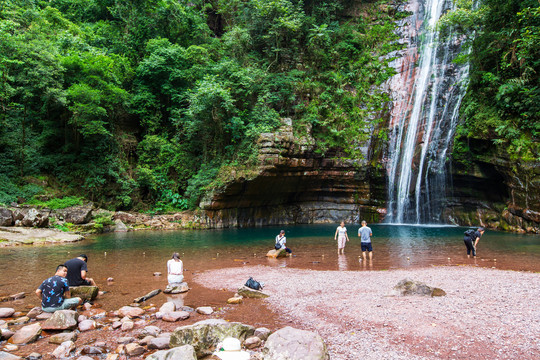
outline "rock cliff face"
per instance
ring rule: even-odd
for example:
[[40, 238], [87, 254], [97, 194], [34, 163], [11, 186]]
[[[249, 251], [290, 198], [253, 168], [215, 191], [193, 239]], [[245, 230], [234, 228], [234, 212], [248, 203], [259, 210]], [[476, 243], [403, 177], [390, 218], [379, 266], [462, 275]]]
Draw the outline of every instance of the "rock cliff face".
[[206, 214], [206, 223], [211, 227], [240, 227], [295, 223], [299, 224], [320, 223], [357, 222], [361, 218], [371, 222], [379, 221], [385, 209], [381, 209], [385, 195], [385, 180], [383, 171], [379, 171], [368, 165], [367, 161], [356, 161], [340, 160], [338, 152], [330, 158], [327, 153], [325, 158], [315, 152], [312, 139], [295, 137], [290, 119], [284, 119], [285, 123], [278, 132], [263, 134], [258, 141], [259, 149], [259, 174], [253, 180], [237, 179], [221, 190], [215, 193], [211, 199], [201, 204]]

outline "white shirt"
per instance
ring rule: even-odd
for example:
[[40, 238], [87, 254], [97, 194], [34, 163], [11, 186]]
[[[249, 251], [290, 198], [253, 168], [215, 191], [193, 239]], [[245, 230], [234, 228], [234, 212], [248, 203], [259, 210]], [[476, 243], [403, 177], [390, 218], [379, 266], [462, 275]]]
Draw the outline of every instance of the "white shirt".
[[341, 237], [346, 235], [347, 231], [346, 227], [337, 226], [339, 227], [337, 227], [338, 236]]
[[169, 259], [167, 263], [168, 274], [173, 275], [183, 275], [183, 264], [181, 260], [177, 261], [173, 260], [175, 259]]
[[276, 238], [276, 244], [279, 244], [281, 247], [281, 249], [285, 248], [286, 241], [286, 237], [284, 236], [277, 235]]

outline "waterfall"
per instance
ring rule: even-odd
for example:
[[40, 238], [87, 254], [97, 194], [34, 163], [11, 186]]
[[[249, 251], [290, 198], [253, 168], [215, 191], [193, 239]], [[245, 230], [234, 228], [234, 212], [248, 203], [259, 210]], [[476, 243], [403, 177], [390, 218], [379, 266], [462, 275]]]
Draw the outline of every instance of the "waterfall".
[[435, 29], [436, 23], [444, 12], [452, 9], [452, 0], [410, 0], [407, 9], [414, 14], [404, 20], [399, 31], [401, 38], [408, 45], [393, 64], [398, 73], [389, 81], [393, 101], [390, 121], [389, 136], [390, 140], [386, 167], [388, 176], [388, 198], [387, 221], [394, 223], [444, 223], [443, 213], [447, 192], [451, 191], [449, 183], [447, 154], [452, 143], [457, 123], [460, 103], [466, 89], [465, 82], [468, 77], [469, 64], [457, 65], [452, 62], [461, 50], [461, 40], [451, 33], [443, 39]]

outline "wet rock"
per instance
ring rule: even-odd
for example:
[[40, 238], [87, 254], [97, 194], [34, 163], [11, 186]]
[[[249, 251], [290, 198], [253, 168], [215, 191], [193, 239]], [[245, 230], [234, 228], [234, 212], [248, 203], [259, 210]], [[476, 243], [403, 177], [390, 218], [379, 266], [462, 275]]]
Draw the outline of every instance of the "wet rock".
[[147, 326], [141, 331], [141, 335], [144, 336], [150, 336], [157, 337], [161, 330], [159, 327], [155, 326]]
[[262, 344], [262, 340], [258, 337], [257, 336], [253, 336], [246, 339], [243, 344], [246, 348], [251, 349], [257, 348], [258, 347]]
[[188, 319], [191, 315], [187, 312], [183, 311], [176, 311], [168, 313], [167, 313], [163, 315], [162, 319], [163, 321], [172, 322], [176, 322], [176, 321]]
[[16, 311], [12, 308], [0, 308], [0, 318], [4, 318], [11, 317], [15, 312]]
[[397, 296], [412, 296], [416, 295], [421, 296], [445, 296], [446, 294], [443, 289], [438, 288], [434, 288], [427, 285], [421, 282], [408, 279], [403, 279], [394, 287], [390, 295]]
[[148, 356], [145, 360], [197, 360], [196, 352], [193, 346], [188, 344], [177, 347], [170, 350], [164, 350], [158, 351]]
[[80, 332], [83, 332], [96, 329], [97, 325], [95, 321], [93, 320], [84, 320], [78, 324], [78, 328]]
[[0, 340], [6, 340], [12, 337], [13, 336], [15, 332], [6, 328], [1, 328], [0, 331]]
[[43, 312], [42, 313], [36, 316], [36, 320], [42, 321], [40, 320], [46, 320], [52, 317], [53, 315], [53, 313]]
[[113, 222], [115, 222], [114, 229], [113, 231], [116, 232], [126, 232], [129, 230], [128, 228], [122, 220], [118, 219], [117, 219]]
[[120, 355], [119, 354], [109, 353], [111, 354], [107, 354], [106, 360], [118, 360]]
[[42, 358], [42, 355], [40, 353], [34, 352], [30, 354], [26, 357], [26, 360], [38, 360]]
[[26, 293], [24, 292], [18, 292], [20, 293], [13, 294], [9, 296], [9, 300], [17, 300], [22, 299], [26, 297]]
[[189, 291], [189, 287], [187, 283], [185, 282], [181, 282], [183, 283], [177, 284], [168, 285], [163, 292], [169, 294], [175, 294], [184, 293], [188, 291]]
[[85, 354], [97, 355], [102, 354], [105, 352], [104, 349], [101, 348], [97, 346], [86, 346], [82, 348], [82, 353]]
[[229, 304], [239, 304], [243, 302], [243, 297], [241, 296], [236, 296], [228, 299], [227, 302]]
[[98, 295], [100, 289], [96, 286], [77, 286], [75, 287], [70, 287], [70, 293], [72, 297], [80, 297], [84, 302], [84, 300], [91, 301], [95, 299]]
[[16, 345], [12, 344], [7, 344], [4, 346], [4, 350], [10, 352], [16, 351], [20, 348]]
[[65, 358], [69, 357], [69, 354], [75, 349], [75, 345], [73, 341], [66, 341], [59, 346], [52, 352], [52, 356], [58, 359]]
[[79, 314], [73, 310], [59, 310], [54, 312], [52, 316], [43, 324], [43, 330], [60, 330], [75, 329], [78, 324], [78, 318]]
[[245, 286], [244, 286], [240, 288], [239, 288], [237, 292], [240, 295], [244, 297], [251, 298], [266, 298], [270, 296], [266, 294], [261, 291], [252, 289]]
[[107, 277], [107, 282], [113, 282], [114, 280], [114, 278], [113, 277], [109, 277], [108, 279]]
[[135, 340], [134, 337], [130, 336], [125, 336], [127, 337], [121, 337], [117, 339], [117, 343], [120, 344], [126, 344], [131, 343]]
[[271, 330], [267, 328], [262, 327], [260, 328], [255, 329], [254, 336], [256, 336], [260, 338], [260, 339], [264, 341], [268, 339], [269, 335], [271, 334]]
[[219, 319], [209, 319], [190, 325], [177, 328], [171, 336], [170, 343], [171, 348], [188, 344], [194, 347], [198, 357], [201, 357], [212, 354], [215, 350], [218, 343], [227, 337], [232, 337], [243, 341], [254, 334], [254, 328], [250, 326], [235, 322], [229, 322]]
[[209, 315], [213, 313], [214, 312], [212, 308], [210, 307], [199, 307], [197, 308], [196, 309], [197, 313], [205, 315]]
[[120, 321], [116, 321], [112, 323], [111, 327], [114, 329], [120, 328], [122, 326], [122, 322]]
[[14, 355], [13, 355], [9, 353], [4, 351], [0, 351], [0, 360], [22, 360], [24, 359], [18, 356]]
[[79, 324], [80, 323], [83, 321], [87, 320], [89, 318], [85, 315], [79, 315], [78, 320]]
[[84, 355], [79, 357], [78, 356], [77, 360], [94, 360], [93, 358], [89, 356]]
[[136, 317], [140, 317], [146, 312], [142, 309], [137, 307], [127, 306], [125, 306], [118, 310], [118, 315], [124, 317], [124, 316], [128, 316], [132, 318]]
[[176, 305], [172, 302], [166, 302], [160, 307], [159, 312], [163, 314], [175, 311], [176, 309]]
[[163, 275], [162, 274], [161, 272], [154, 272], [153, 275], [154, 276], [158, 277]]
[[163, 337], [157, 337], [159, 338], [154, 338], [149, 341], [148, 345], [148, 349], [156, 349], [161, 350], [170, 348], [169, 347], [169, 338]]
[[161, 289], [156, 289], [144, 295], [133, 300], [135, 304], [136, 303], [140, 303], [149, 299], [161, 293]]
[[143, 354], [145, 352], [145, 348], [136, 343], [130, 343], [125, 346], [125, 351], [127, 355], [131, 356], [135, 356]]
[[41, 308], [42, 307], [34, 307], [28, 312], [26, 316], [30, 318], [30, 319], [34, 319], [43, 312]]
[[43, 212], [43, 213], [34, 208], [30, 208], [24, 217], [21, 221], [21, 225], [25, 227], [32, 227], [43, 228], [49, 226], [49, 218], [47, 213]]
[[151, 340], [155, 338], [155, 337], [149, 335], [147, 336], [146, 336], [142, 339], [138, 341], [138, 344], [142, 346], [147, 346]]
[[48, 340], [49, 343], [61, 345], [63, 342], [70, 341], [75, 342], [77, 338], [77, 333], [73, 332], [62, 332], [64, 333], [59, 333], [51, 336]]
[[26, 316], [22, 316], [24, 317], [15, 318], [17, 319], [9, 320], [7, 323], [10, 325], [19, 325], [28, 323], [30, 320], [30, 318]]
[[277, 250], [273, 249], [267, 252], [266, 257], [273, 258], [286, 257], [287, 254], [285, 249], [283, 249]]
[[12, 211], [6, 208], [0, 208], [0, 226], [11, 226], [14, 224], [13, 213]]
[[[83, 306], [83, 308], [87, 311], [91, 309], [92, 308], [92, 304], [87, 302], [88, 303], [84, 303]], [[79, 317], [79, 321], [81, 321], [80, 319]]]
[[329, 360], [330, 358], [325, 344], [322, 338], [317, 334], [313, 332], [303, 330], [295, 329], [291, 327], [286, 327], [271, 334], [265, 344], [263, 349], [264, 359], [269, 360], [287, 359], [292, 360]]
[[13, 344], [23, 344], [30, 343], [36, 341], [39, 337], [42, 331], [42, 327], [39, 323], [35, 323], [30, 325], [25, 326], [15, 332], [9, 341]]
[[122, 323], [121, 328], [122, 331], [128, 331], [133, 329], [134, 327], [134, 322], [130, 321], [126, 321]]

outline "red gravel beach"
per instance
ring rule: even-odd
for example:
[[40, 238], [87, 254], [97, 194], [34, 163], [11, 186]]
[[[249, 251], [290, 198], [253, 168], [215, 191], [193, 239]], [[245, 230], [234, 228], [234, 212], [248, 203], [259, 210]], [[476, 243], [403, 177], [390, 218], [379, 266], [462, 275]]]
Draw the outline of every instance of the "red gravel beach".
[[[204, 272], [194, 276], [195, 281], [209, 288], [235, 291], [251, 276], [265, 284], [264, 292], [271, 296], [261, 301], [276, 312], [278, 317], [291, 326], [317, 332], [326, 340], [332, 360], [375, 359], [540, 359], [540, 273], [497, 270], [465, 266], [453, 267], [447, 266], [385, 271], [320, 271], [262, 266], [246, 266]], [[430, 286], [442, 288], [448, 294], [443, 297], [389, 296], [393, 287], [404, 278], [420, 281]]]

